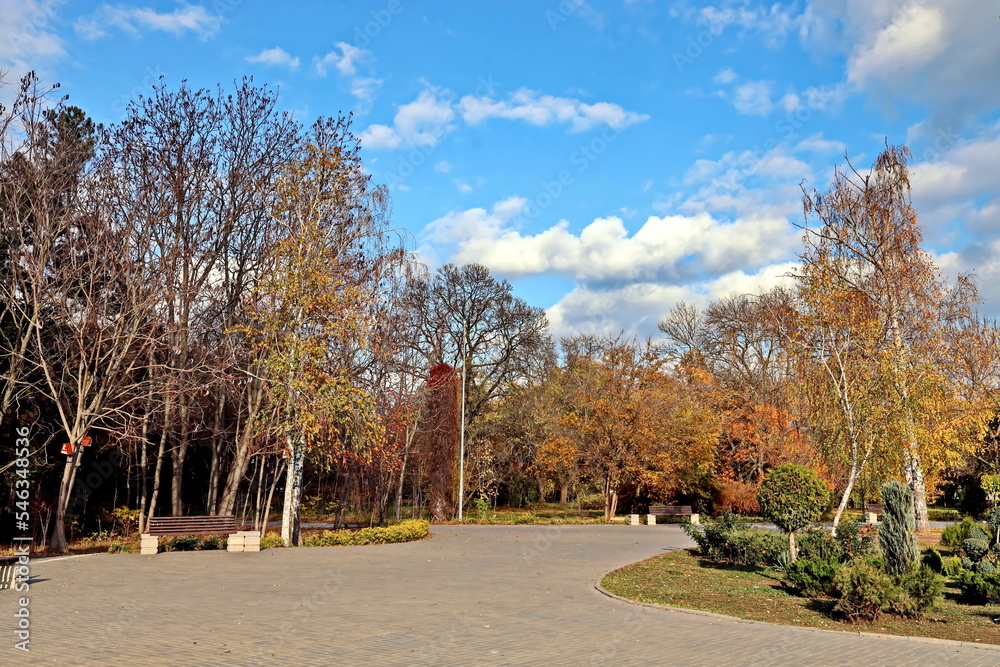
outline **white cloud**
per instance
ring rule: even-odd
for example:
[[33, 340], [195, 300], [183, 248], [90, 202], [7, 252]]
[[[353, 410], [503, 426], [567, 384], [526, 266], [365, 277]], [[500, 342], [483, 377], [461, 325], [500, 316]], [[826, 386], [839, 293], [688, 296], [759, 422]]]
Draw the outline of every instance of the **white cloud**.
[[767, 212], [730, 221], [719, 220], [706, 213], [684, 216], [649, 216], [643, 225], [631, 235], [620, 217], [597, 218], [575, 235], [565, 220], [535, 234], [522, 234], [512, 222], [525, 211], [526, 201], [520, 197], [496, 203], [491, 214], [481, 208], [451, 213], [429, 224], [426, 230], [438, 242], [457, 243], [452, 259], [458, 263], [475, 262], [484, 264], [505, 275], [522, 276], [553, 272], [584, 281], [630, 280], [685, 281], [704, 274], [716, 275], [747, 266], [758, 266], [785, 257], [797, 239], [785, 217]]
[[107, 28], [114, 27], [129, 33], [136, 34], [143, 30], [149, 30], [165, 32], [179, 36], [186, 32], [196, 33], [202, 40], [213, 36], [221, 26], [222, 18], [207, 11], [204, 6], [198, 5], [183, 4], [172, 12], [161, 12], [145, 7], [131, 7], [120, 5], [113, 6], [105, 3], [94, 14], [78, 19], [73, 25], [78, 34], [86, 39], [96, 39], [107, 35]]
[[714, 83], [726, 85], [735, 82], [739, 77], [732, 69], [726, 68], [713, 77], [713, 81]]
[[246, 62], [257, 63], [270, 66], [281, 67], [285, 67], [295, 70], [300, 64], [300, 59], [297, 57], [293, 57], [282, 48], [277, 46], [276, 47], [262, 50], [258, 55], [245, 57]]
[[467, 194], [473, 192], [473, 187], [467, 183], [458, 179], [454, 179], [454, 183], [456, 187], [461, 194]]
[[356, 75], [357, 63], [369, 61], [372, 55], [370, 51], [355, 46], [345, 42], [336, 42], [335, 46], [338, 50], [331, 51], [321, 57], [314, 58], [314, 64], [317, 74], [324, 77], [328, 75], [328, 68], [334, 67], [341, 76], [346, 77]]
[[450, 163], [446, 160], [442, 160], [434, 164], [434, 170], [441, 173], [447, 173], [451, 171], [452, 167]]
[[584, 131], [602, 124], [618, 129], [646, 120], [649, 116], [627, 111], [617, 104], [602, 102], [587, 104], [576, 99], [541, 95], [526, 89], [520, 89], [505, 100], [496, 101], [489, 97], [464, 96], [456, 105], [451, 91], [427, 85], [415, 101], [399, 107], [392, 125], [374, 124], [362, 132], [361, 138], [368, 148], [391, 149], [405, 147], [435, 145], [443, 136], [456, 128], [455, 120], [459, 118], [469, 125], [475, 125], [487, 119], [496, 117], [523, 121], [533, 125], [545, 126], [557, 123], [568, 124], [573, 131]]
[[422, 91], [415, 101], [399, 106], [392, 125], [373, 124], [361, 133], [360, 139], [365, 148], [376, 149], [392, 149], [401, 147], [424, 146], [433, 146], [446, 134], [454, 129], [453, 122], [456, 116], [450, 100], [450, 93], [434, 87], [429, 87]]
[[505, 100], [497, 101], [488, 96], [478, 97], [471, 95], [464, 96], [458, 104], [463, 120], [472, 126], [490, 118], [501, 118], [523, 121], [536, 126], [545, 126], [558, 123], [568, 124], [573, 131], [585, 131], [601, 123], [619, 129], [649, 119], [648, 115], [627, 111], [617, 104], [602, 102], [587, 104], [578, 99], [544, 95], [522, 88], [508, 96]]
[[0, 67], [5, 73], [5, 80], [12, 83], [32, 69], [39, 69], [43, 62], [60, 58], [65, 55], [62, 41], [51, 25], [56, 18], [54, 10], [57, 6], [52, 3], [43, 3], [36, 0], [0, 0]]
[[773, 105], [770, 99], [770, 83], [763, 81], [754, 81], [737, 86], [734, 91], [732, 102], [735, 108], [741, 113], [749, 115], [766, 115], [772, 110]]
[[1000, 87], [989, 84], [1000, 78], [1000, 40], [996, 39], [998, 17], [981, 2], [944, 0], [813, 0], [803, 15], [802, 41], [809, 48], [820, 42], [820, 49], [839, 51], [847, 56], [845, 81], [870, 96], [873, 101], [889, 112], [902, 105], [915, 103], [930, 111], [935, 126], [974, 121], [979, 115], [992, 113], [1000, 103]]
[[791, 284], [787, 274], [798, 266], [794, 261], [767, 265], [752, 273], [736, 270], [711, 279], [680, 285], [670, 285], [649, 282], [623, 283], [601, 289], [579, 284], [546, 311], [551, 331], [557, 337], [581, 333], [601, 334], [628, 331], [643, 336], [661, 337], [656, 326], [676, 304], [683, 301], [701, 307], [707, 306], [711, 301], [733, 295], [758, 293], [775, 287]]
[[855, 50], [848, 65], [848, 80], [862, 86], [872, 78], [882, 79], [917, 70], [940, 55], [945, 48], [943, 15], [938, 9], [920, 6], [909, 6], [899, 13], [891, 24], [876, 33], [872, 42]]

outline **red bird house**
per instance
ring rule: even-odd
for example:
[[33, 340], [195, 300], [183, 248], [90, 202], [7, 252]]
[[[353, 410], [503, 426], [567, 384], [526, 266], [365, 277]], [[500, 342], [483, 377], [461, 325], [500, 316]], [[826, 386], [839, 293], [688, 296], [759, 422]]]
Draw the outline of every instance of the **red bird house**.
[[65, 443], [62, 445], [61, 452], [62, 454], [71, 455], [73, 454], [73, 445], [70, 443]]

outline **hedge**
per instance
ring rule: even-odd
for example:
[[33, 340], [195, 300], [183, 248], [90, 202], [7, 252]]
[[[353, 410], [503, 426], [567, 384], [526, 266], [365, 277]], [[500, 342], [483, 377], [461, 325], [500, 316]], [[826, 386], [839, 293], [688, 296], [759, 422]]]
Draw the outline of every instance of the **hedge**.
[[398, 524], [385, 527], [374, 527], [352, 530], [324, 531], [320, 534], [307, 536], [304, 542], [306, 546], [352, 546], [409, 542], [422, 539], [429, 535], [429, 522], [425, 520], [407, 520]]

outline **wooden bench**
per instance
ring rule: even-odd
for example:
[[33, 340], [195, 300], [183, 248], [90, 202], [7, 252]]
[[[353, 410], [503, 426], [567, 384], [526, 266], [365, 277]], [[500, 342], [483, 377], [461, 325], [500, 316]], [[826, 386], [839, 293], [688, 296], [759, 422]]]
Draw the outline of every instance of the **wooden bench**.
[[866, 505], [866, 523], [873, 524], [878, 524], [878, 515], [884, 513], [883, 505], [880, 503], [870, 503]]
[[149, 518], [148, 532], [141, 536], [141, 553], [148, 555], [157, 554], [159, 536], [187, 536], [228, 535], [227, 550], [232, 552], [259, 551], [259, 533], [255, 531], [236, 531], [235, 516], [231, 515], [215, 516], [167, 517], [153, 517]]
[[694, 513], [691, 506], [650, 506], [647, 515], [647, 525], [655, 525], [656, 521], [656, 516], [681, 517], [686, 516], [690, 517], [690, 523], [696, 525], [700, 523], [700, 518], [698, 513]]

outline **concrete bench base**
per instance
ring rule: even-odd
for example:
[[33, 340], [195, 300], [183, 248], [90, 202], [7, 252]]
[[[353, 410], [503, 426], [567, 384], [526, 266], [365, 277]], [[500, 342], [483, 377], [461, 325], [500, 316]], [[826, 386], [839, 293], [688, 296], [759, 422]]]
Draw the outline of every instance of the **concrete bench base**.
[[[260, 552], [260, 534], [256, 531], [238, 531], [229, 535], [227, 541], [227, 551], [232, 552]], [[158, 551], [158, 542], [159, 536], [146, 534], [141, 534], [140, 554], [145, 555], [155, 555]]]
[[866, 515], [867, 516], [866, 523], [873, 525], [878, 525], [878, 514], [871, 512], [867, 512]]

